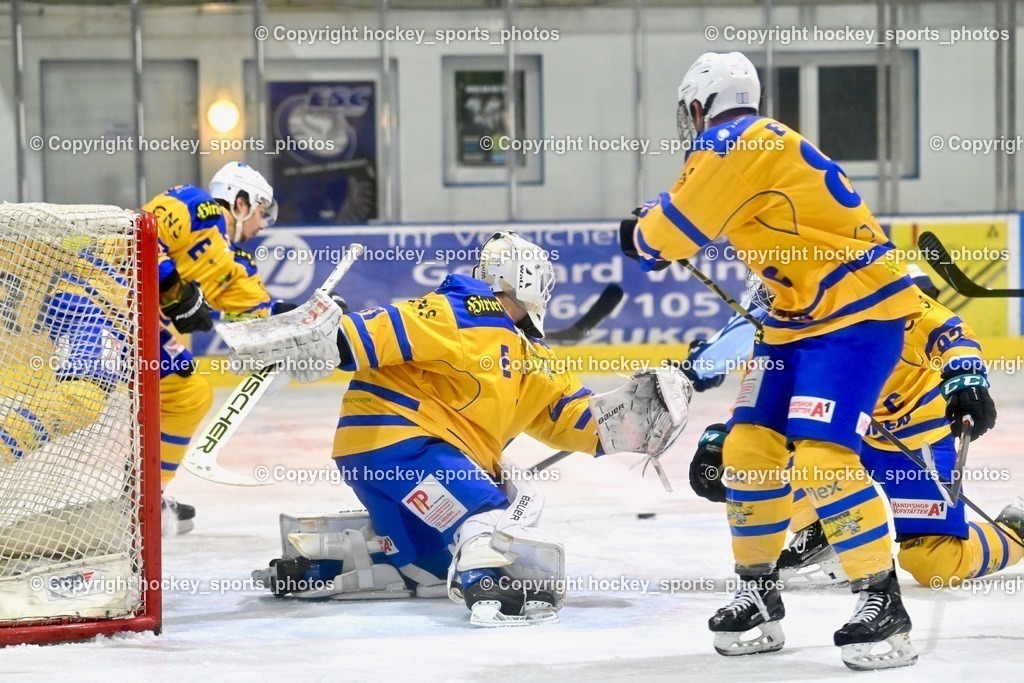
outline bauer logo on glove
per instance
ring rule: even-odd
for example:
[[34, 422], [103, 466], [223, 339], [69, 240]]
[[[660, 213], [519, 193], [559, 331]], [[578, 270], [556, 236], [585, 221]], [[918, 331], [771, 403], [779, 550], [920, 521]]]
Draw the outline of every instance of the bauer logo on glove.
[[681, 433], [687, 422], [689, 400], [692, 395], [692, 384], [677, 368], [670, 367], [637, 373], [621, 388], [590, 398], [590, 408], [595, 418], [602, 447], [606, 453], [637, 452], [656, 457], [661, 455]]

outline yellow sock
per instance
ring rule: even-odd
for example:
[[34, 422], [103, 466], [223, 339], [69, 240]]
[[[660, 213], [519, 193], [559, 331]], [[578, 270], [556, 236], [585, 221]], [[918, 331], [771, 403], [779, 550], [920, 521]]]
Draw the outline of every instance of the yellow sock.
[[725, 469], [727, 492], [727, 513], [732, 535], [732, 542], [737, 574], [763, 574], [773, 568], [784, 545], [792, 503], [792, 491], [785, 477], [789, 457], [784, 436], [763, 426], [739, 424], [733, 426], [723, 445], [723, 464]]
[[886, 510], [857, 454], [846, 448], [832, 443], [814, 440], [797, 441], [794, 457], [793, 481], [804, 489], [807, 498], [815, 508], [829, 542], [837, 553], [845, 572], [852, 582], [870, 578], [892, 568], [892, 551]]
[[900, 565], [914, 576], [918, 583], [934, 588], [957, 584], [967, 578], [976, 578], [994, 573], [1019, 562], [1024, 556], [1024, 548], [1014, 542], [1010, 532], [989, 523], [973, 523], [969, 523], [969, 538], [963, 539], [947, 536], [923, 536], [903, 542], [899, 554]]
[[176, 375], [170, 375], [160, 380], [161, 432], [161, 481], [163, 489], [173, 479], [192, 438], [212, 404], [213, 398], [212, 390], [207, 380], [199, 375], [192, 375], [186, 378]]

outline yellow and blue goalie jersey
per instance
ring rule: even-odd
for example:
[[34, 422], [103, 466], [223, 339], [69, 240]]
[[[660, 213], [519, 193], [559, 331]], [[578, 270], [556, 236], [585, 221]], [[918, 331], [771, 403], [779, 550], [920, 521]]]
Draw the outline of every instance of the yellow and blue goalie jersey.
[[184, 281], [197, 281], [211, 307], [225, 313], [228, 318], [265, 316], [271, 313], [271, 298], [266, 290], [248, 253], [231, 245], [227, 235], [225, 219], [220, 205], [203, 189], [190, 185], [181, 185], [170, 189], [150, 201], [142, 209], [154, 214], [157, 219], [160, 249], [159, 278], [162, 283], [172, 279], [175, 273]]
[[343, 316], [341, 328], [352, 352], [352, 362], [341, 367], [355, 373], [345, 394], [334, 445], [334, 457], [374, 451], [413, 437], [432, 436], [454, 446], [491, 474], [496, 474], [503, 447], [523, 431], [554, 448], [596, 454], [599, 448], [596, 425], [589, 408], [589, 392], [571, 372], [562, 371], [554, 353], [541, 342], [526, 337], [515, 326], [484, 282], [463, 275], [449, 275], [437, 290], [421, 298]]
[[912, 316], [918, 307], [917, 296], [903, 267], [891, 258], [894, 247], [838, 165], [801, 136], [773, 119], [751, 115], [711, 128], [696, 139], [674, 188], [643, 207], [634, 236], [642, 266], [649, 270], [661, 262], [691, 258], [714, 239], [725, 236], [741, 257], [775, 295], [773, 312], [765, 319], [765, 343], [782, 344], [831, 332], [864, 320], [892, 320]]
[[[941, 395], [942, 371], [972, 370], [985, 375], [981, 354], [981, 347], [971, 329], [961, 318], [922, 293], [919, 298], [920, 317], [908, 321], [900, 360], [884, 385], [874, 412], [874, 418], [913, 449], [919, 449], [922, 443], [934, 444], [951, 433], [945, 416], [945, 401]], [[865, 438], [870, 445], [881, 450], [896, 451], [896, 447], [870, 427]]]

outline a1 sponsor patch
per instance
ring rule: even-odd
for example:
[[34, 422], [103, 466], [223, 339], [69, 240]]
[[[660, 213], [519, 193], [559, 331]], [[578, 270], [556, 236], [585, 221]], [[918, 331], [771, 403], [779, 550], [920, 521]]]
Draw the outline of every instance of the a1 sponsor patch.
[[794, 396], [790, 399], [788, 418], [807, 419], [827, 423], [831, 423], [834, 413], [835, 401], [811, 396]]
[[898, 499], [894, 498], [889, 501], [892, 507], [893, 517], [906, 518], [937, 519], [946, 520], [948, 507], [945, 501], [941, 501], [922, 499]]
[[432, 475], [428, 475], [417, 487], [404, 497], [403, 504], [414, 514], [432, 527], [440, 531], [444, 531], [451, 527], [463, 516], [468, 512], [467, 508], [446, 488]]
[[390, 536], [377, 536], [376, 539], [378, 542], [381, 550], [384, 554], [389, 556], [398, 553], [399, 550], [393, 540]]

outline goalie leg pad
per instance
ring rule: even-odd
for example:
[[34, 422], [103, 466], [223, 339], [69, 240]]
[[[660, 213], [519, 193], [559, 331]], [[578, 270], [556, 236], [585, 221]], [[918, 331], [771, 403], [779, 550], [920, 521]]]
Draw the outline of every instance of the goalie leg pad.
[[[354, 511], [334, 514], [301, 516], [282, 514], [280, 518], [283, 558], [272, 562], [270, 568], [254, 571], [252, 577], [278, 595], [291, 593], [300, 598], [328, 598], [337, 600], [410, 598], [415, 594], [397, 567], [387, 563], [374, 561], [371, 555], [388, 552], [388, 541], [377, 536], [365, 511]], [[435, 587], [441, 580], [433, 577]]]
[[449, 596], [456, 601], [465, 601], [472, 611], [471, 623], [480, 626], [510, 626], [557, 621], [557, 612], [563, 604], [565, 592], [565, 570], [564, 547], [532, 526], [539, 520], [544, 498], [530, 482], [519, 481], [509, 488], [511, 503], [508, 508], [491, 510], [469, 517], [461, 526], [456, 536], [449, 576]]

